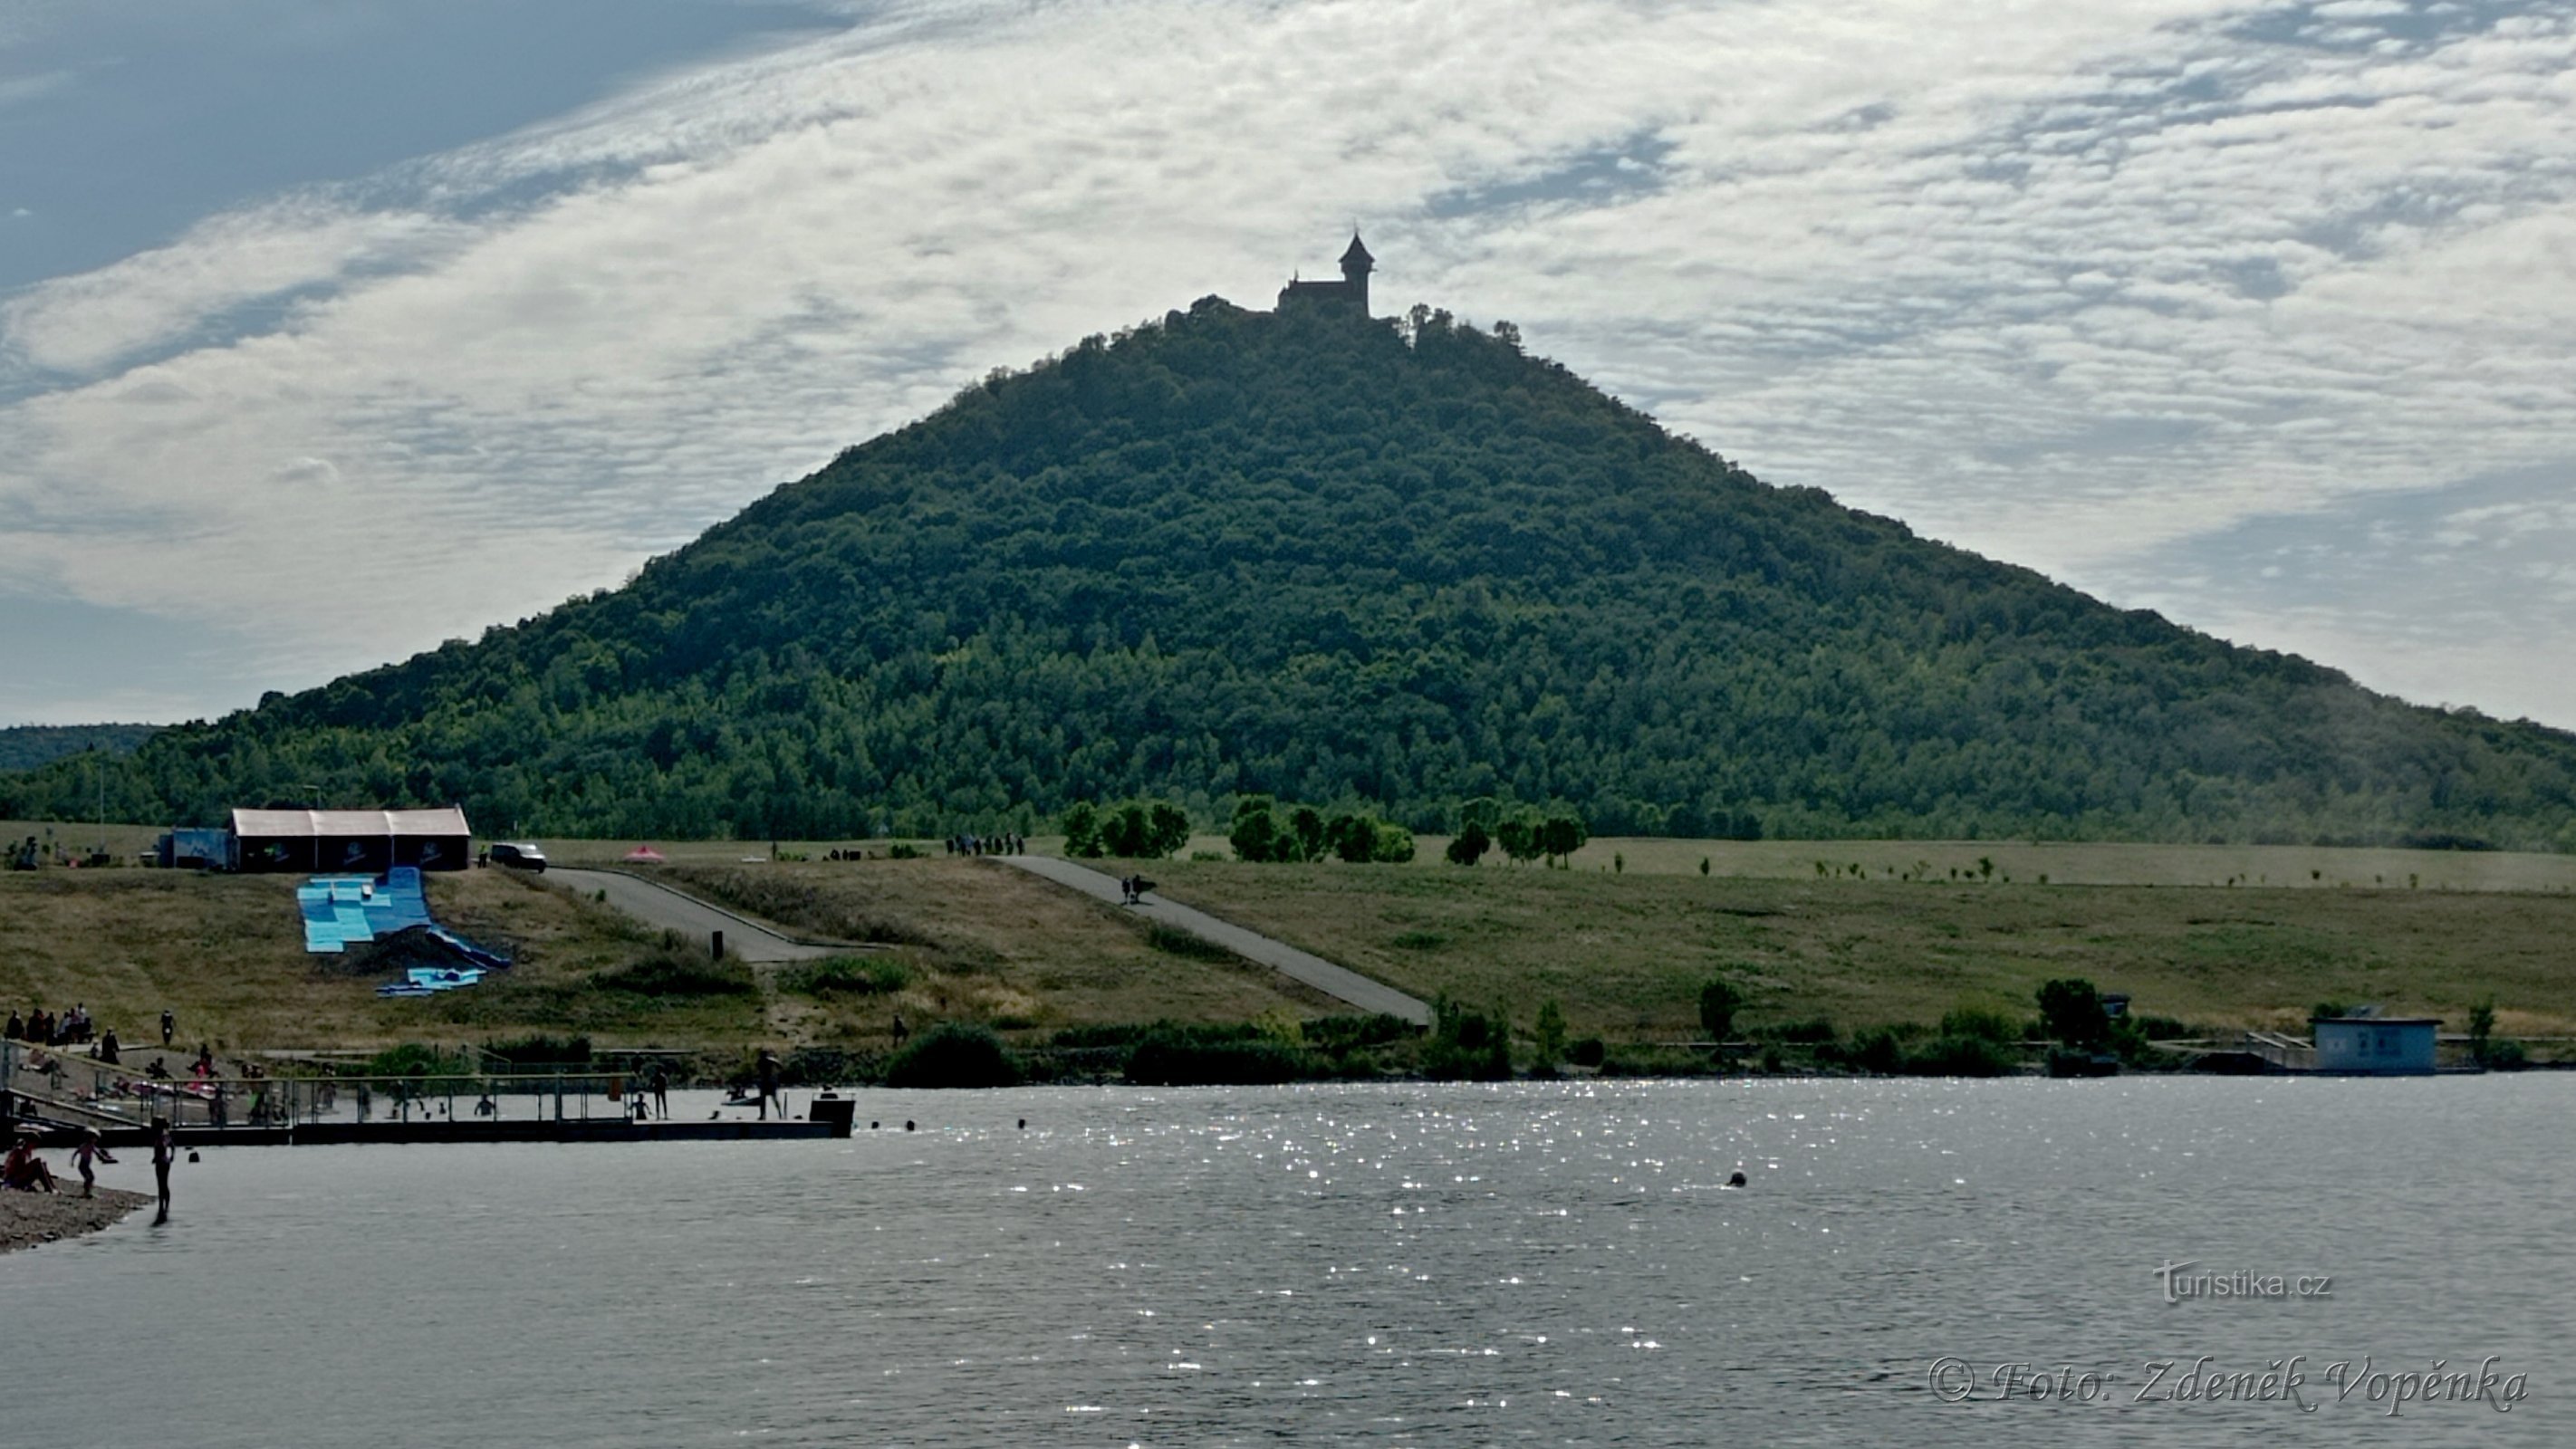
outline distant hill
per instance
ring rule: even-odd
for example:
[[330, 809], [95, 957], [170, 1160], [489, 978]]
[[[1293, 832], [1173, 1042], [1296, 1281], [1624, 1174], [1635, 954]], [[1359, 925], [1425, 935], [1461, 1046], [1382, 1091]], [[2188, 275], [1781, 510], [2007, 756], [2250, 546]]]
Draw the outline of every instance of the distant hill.
[[129, 755], [162, 727], [145, 724], [103, 724], [97, 725], [0, 727], [0, 772], [25, 770], [91, 749], [104, 748], [114, 755]]
[[[228, 806], [322, 790], [346, 802], [464, 802], [485, 830], [650, 836], [849, 837], [883, 824], [925, 834], [1052, 813], [1072, 799], [1170, 793], [1213, 819], [1237, 791], [1374, 805], [1422, 829], [1446, 826], [1459, 799], [1491, 793], [1580, 805], [1597, 833], [2389, 841], [2408, 835], [2576, 849], [2576, 735], [2403, 704], [2305, 659], [2233, 646], [1936, 542], [1807, 490], [1774, 488], [1493, 333], [1419, 311], [1404, 325], [1311, 309], [1253, 314], [1214, 298], [1017, 375], [997, 374], [926, 419], [851, 450], [643, 570], [637, 580], [466, 642], [149, 740], [110, 788], [113, 814], [214, 820]], [[87, 778], [56, 770], [0, 781], [0, 816], [91, 810]]]

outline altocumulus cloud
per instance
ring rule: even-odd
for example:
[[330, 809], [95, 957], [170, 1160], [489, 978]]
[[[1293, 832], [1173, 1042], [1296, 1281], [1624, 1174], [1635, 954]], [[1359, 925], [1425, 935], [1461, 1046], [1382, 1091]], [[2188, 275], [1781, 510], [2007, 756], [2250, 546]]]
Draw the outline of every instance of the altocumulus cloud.
[[[45, 591], [128, 612], [268, 619], [238, 698], [374, 662], [601, 585], [850, 443], [924, 413], [976, 375], [1215, 291], [1260, 306], [1291, 264], [1326, 265], [1355, 217], [1382, 259], [1379, 296], [1518, 322], [1531, 343], [1757, 470], [2248, 642], [2308, 649], [2378, 686], [2576, 725], [2576, 682], [2529, 666], [2576, 622], [2567, 485], [2576, 475], [2576, 23], [2564, 6], [2350, 0], [2280, 6], [2141, 0], [1932, 9], [1911, 3], [1094, 3], [877, 6], [825, 38], [652, 81], [580, 115], [364, 179], [210, 217], [168, 246], [19, 294], [0, 315], [0, 593]], [[292, 612], [263, 606], [299, 560], [366, 557], [366, 586]], [[44, 714], [45, 700], [0, 698], [0, 713]]]

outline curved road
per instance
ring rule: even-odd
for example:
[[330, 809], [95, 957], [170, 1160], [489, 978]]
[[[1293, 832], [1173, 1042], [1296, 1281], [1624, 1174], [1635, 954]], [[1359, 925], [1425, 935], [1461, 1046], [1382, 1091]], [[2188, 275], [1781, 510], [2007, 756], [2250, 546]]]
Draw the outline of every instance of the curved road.
[[[1431, 1006], [1419, 999], [1311, 953], [1178, 903], [1169, 902], [1149, 892], [1139, 908], [1150, 909], [1155, 918], [1273, 969], [1362, 1010], [1393, 1015], [1421, 1026], [1432, 1024]], [[1016, 855], [999, 857], [1002, 862], [1082, 892], [1110, 904], [1121, 904], [1123, 899], [1115, 877], [1056, 857]]]
[[861, 948], [809, 944], [792, 939], [769, 927], [669, 888], [622, 872], [555, 867], [546, 876], [586, 895], [604, 892], [608, 904], [654, 927], [673, 929], [702, 940], [718, 930], [724, 933], [726, 952], [748, 963], [772, 963], [804, 960], [845, 953]]

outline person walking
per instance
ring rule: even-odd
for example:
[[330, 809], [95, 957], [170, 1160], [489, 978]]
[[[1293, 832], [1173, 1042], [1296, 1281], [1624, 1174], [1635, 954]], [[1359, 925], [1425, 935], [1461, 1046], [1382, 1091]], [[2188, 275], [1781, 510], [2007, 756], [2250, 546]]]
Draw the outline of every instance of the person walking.
[[175, 1017], [172, 1011], [166, 1008], [160, 1015], [160, 1029], [165, 1051], [171, 1047], [175, 1034]]
[[105, 1148], [99, 1132], [94, 1128], [86, 1128], [71, 1155], [82, 1181], [84, 1198], [94, 1198], [94, 1163], [114, 1164], [117, 1160]]
[[175, 1145], [169, 1118], [164, 1117], [153, 1120], [155, 1134], [152, 1159], [158, 1193], [158, 1210], [156, 1225], [168, 1221], [172, 1200], [170, 1174], [175, 1158]]
[[[770, 1102], [778, 1096], [781, 1074], [779, 1061], [769, 1049], [764, 1048], [759, 1051], [756, 1067], [760, 1116], [762, 1120], [767, 1120]], [[781, 1103], [781, 1116], [785, 1115], [785, 1107]]]

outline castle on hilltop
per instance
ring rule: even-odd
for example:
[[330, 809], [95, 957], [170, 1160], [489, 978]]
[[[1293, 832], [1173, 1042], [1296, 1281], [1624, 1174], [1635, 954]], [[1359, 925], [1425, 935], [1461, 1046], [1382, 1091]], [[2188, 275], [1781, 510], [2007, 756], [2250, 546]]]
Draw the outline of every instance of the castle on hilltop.
[[1318, 306], [1353, 309], [1362, 317], [1368, 316], [1368, 281], [1374, 262], [1355, 229], [1351, 243], [1340, 259], [1343, 280], [1337, 282], [1294, 280], [1278, 294], [1278, 308], [1284, 311], [1292, 306]]

